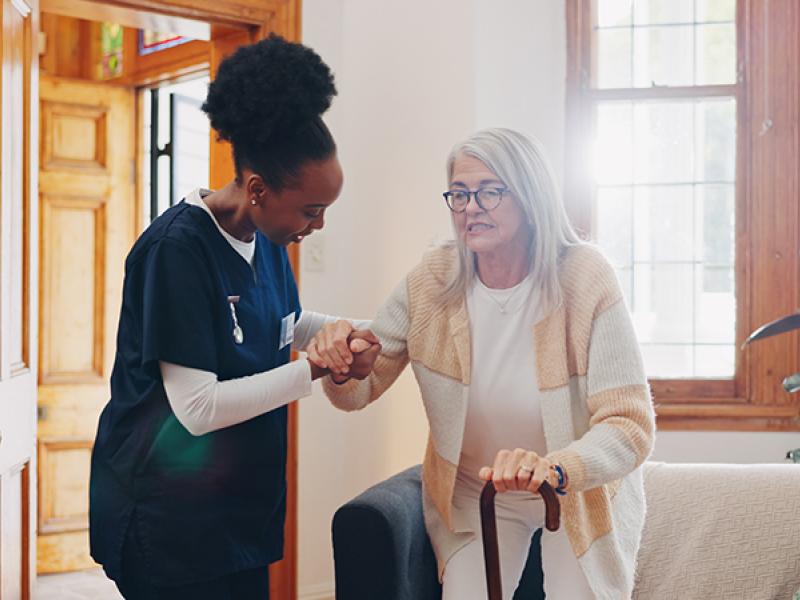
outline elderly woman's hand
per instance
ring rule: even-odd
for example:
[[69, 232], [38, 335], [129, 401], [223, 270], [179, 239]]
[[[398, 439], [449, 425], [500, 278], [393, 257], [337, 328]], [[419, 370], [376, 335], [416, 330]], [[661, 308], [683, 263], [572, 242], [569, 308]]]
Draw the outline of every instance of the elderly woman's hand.
[[503, 449], [498, 452], [492, 467], [482, 467], [479, 473], [480, 479], [487, 481], [492, 480], [498, 493], [509, 491], [522, 491], [527, 490], [533, 493], [537, 493], [542, 482], [546, 481], [555, 487], [557, 480], [549, 460], [540, 456], [535, 452], [518, 448], [514, 450]]
[[334, 374], [330, 374], [335, 383], [341, 384], [352, 378], [363, 380], [371, 373], [381, 349], [381, 345], [377, 337], [369, 330], [363, 331], [354, 331], [349, 338], [349, 348], [353, 355], [353, 361], [350, 366], [347, 374], [340, 375]]
[[375, 362], [381, 350], [381, 345], [377, 337], [369, 330], [363, 331], [355, 331], [351, 334], [350, 339], [349, 347], [353, 355], [353, 361], [347, 374], [349, 378], [353, 378], [361, 380], [366, 378], [372, 371]]

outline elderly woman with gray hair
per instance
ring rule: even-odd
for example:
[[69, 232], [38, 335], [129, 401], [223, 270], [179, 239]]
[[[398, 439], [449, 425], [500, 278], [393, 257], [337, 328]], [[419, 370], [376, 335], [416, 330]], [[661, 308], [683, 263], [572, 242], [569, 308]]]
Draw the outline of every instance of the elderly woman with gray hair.
[[345, 320], [323, 328], [309, 348], [309, 358], [334, 373], [323, 385], [332, 403], [343, 410], [361, 409], [382, 395], [410, 362], [419, 385], [431, 429], [423, 466], [424, 519], [439, 565], [444, 600], [486, 599], [478, 500], [484, 480], [492, 479], [499, 493], [496, 501], [504, 597], [511, 598], [521, 575], [532, 535], [544, 524], [544, 507], [537, 489], [546, 480], [561, 494], [563, 530], [542, 535], [542, 557], [546, 595], [556, 600], [588, 598], [629, 598], [633, 589], [635, 561], [646, 510], [640, 466], [651, 452], [654, 436], [654, 413], [635, 335], [614, 271], [598, 249], [581, 241], [570, 226], [542, 147], [529, 137], [503, 128], [480, 131], [454, 147], [447, 161], [448, 189], [443, 195], [453, 219], [455, 242], [430, 251], [393, 292], [371, 325], [382, 346], [371, 375], [363, 381], [347, 378], [348, 363], [365, 342], [347, 341], [353, 326]]

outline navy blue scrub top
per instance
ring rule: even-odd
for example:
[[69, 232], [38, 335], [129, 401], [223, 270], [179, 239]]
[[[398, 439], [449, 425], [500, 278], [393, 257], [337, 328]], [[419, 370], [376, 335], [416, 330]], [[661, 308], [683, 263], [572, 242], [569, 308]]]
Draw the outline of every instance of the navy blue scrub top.
[[[279, 349], [282, 319], [292, 312], [299, 320], [300, 306], [295, 282], [285, 250], [258, 233], [253, 268], [224, 239], [204, 209], [182, 202], [156, 219], [137, 241], [127, 259], [115, 363], [111, 379], [111, 398], [101, 415], [92, 457], [90, 489], [90, 552], [112, 578], [120, 578], [122, 545], [132, 523], [142, 549], [144, 567], [155, 585], [175, 585], [203, 581], [274, 562], [282, 557], [285, 508], [286, 406], [245, 422], [201, 436], [192, 436], [177, 420], [168, 403], [160, 373], [159, 360], [216, 373], [220, 381], [251, 375], [281, 366], [290, 360], [290, 346]], [[235, 344], [229, 296], [240, 296], [235, 311], [244, 335], [243, 344]]]

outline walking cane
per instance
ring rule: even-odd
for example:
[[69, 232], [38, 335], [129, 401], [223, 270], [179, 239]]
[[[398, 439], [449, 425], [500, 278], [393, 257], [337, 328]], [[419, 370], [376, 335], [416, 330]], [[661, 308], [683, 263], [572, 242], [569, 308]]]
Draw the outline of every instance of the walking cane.
[[[482, 534], [488, 593], [488, 600], [502, 600], [502, 589], [495, 509], [495, 502], [496, 490], [491, 480], [485, 484], [480, 497], [480, 509]], [[560, 503], [551, 485], [547, 482], [543, 482], [538, 490], [545, 503], [545, 526], [548, 531], [557, 531], [560, 524]]]

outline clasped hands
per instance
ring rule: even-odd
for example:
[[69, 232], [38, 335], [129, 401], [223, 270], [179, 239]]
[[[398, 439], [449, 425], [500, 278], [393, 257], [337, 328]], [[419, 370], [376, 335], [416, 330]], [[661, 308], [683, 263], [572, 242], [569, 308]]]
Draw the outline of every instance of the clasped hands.
[[349, 321], [342, 320], [325, 325], [320, 329], [306, 348], [307, 357], [313, 366], [328, 372], [336, 383], [343, 383], [349, 379], [365, 379], [371, 372], [381, 349], [380, 340], [369, 330], [356, 330]]

